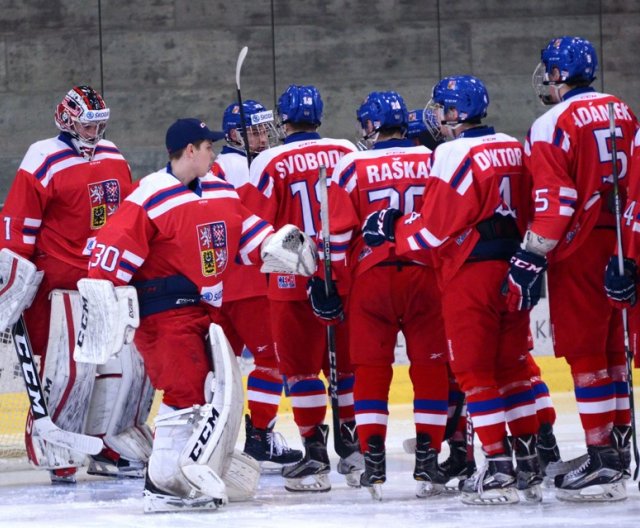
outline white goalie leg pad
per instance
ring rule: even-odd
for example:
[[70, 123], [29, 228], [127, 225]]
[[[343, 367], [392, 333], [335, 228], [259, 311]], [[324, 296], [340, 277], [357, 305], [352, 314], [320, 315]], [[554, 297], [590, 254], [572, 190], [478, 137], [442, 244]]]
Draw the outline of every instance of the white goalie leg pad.
[[214, 493], [219, 492], [219, 483], [225, 484], [220, 477], [226, 473], [230, 467], [234, 450], [241, 424], [244, 398], [241, 375], [236, 358], [220, 326], [212, 324], [209, 331], [209, 341], [214, 368], [214, 374], [212, 384], [212, 401], [201, 408], [202, 418], [193, 436], [187, 444], [181, 456], [181, 469], [186, 478], [198, 489], [202, 492], [215, 497]]
[[[47, 399], [49, 413], [54, 423], [63, 430], [83, 434], [89, 407], [87, 403], [93, 390], [96, 368], [94, 364], [76, 363], [72, 356], [74, 330], [79, 326], [81, 315], [81, 301], [78, 292], [63, 290], [53, 290], [51, 294], [51, 307], [50, 326], [45, 364], [42, 376], [42, 386]], [[86, 455], [44, 442], [36, 435], [32, 435], [31, 441], [34, 449], [32, 453], [33, 463], [42, 468], [79, 467], [85, 463]]]
[[316, 244], [309, 236], [294, 225], [287, 224], [265, 240], [261, 247], [261, 257], [263, 262], [260, 271], [264, 273], [283, 273], [310, 276], [316, 272], [318, 256]]
[[139, 310], [136, 290], [133, 286], [115, 287], [109, 280], [91, 279], [80, 279], [77, 284], [82, 300], [82, 318], [73, 357], [78, 361], [104, 364], [111, 357], [118, 353], [124, 344], [132, 343], [135, 330], [139, 325]]
[[4, 248], [0, 251], [0, 328], [4, 329], [16, 323], [23, 311], [30, 306], [36, 294], [43, 277], [43, 272], [39, 272], [33, 263], [8, 249]]
[[230, 456], [230, 462], [222, 477], [226, 487], [228, 498], [230, 502], [238, 502], [250, 500], [254, 497], [258, 484], [261, 472], [259, 462], [247, 454], [236, 449]]
[[[172, 496], [188, 499], [194, 499], [203, 495], [199, 490], [188, 481], [181, 470], [181, 455], [194, 434], [194, 430], [201, 421], [201, 407], [194, 407], [175, 411], [162, 403], [155, 421], [155, 434], [152, 452], [148, 466], [148, 477], [156, 488]], [[220, 480], [222, 489], [225, 485]], [[226, 501], [226, 494], [223, 495]]]
[[151, 406], [154, 392], [148, 379], [141, 356], [133, 344], [128, 344], [123, 346], [119, 353], [104, 364], [97, 366], [97, 375], [92, 395], [86, 429], [87, 434], [102, 437], [105, 446], [129, 461], [145, 463], [151, 454], [152, 436], [146, 422]]

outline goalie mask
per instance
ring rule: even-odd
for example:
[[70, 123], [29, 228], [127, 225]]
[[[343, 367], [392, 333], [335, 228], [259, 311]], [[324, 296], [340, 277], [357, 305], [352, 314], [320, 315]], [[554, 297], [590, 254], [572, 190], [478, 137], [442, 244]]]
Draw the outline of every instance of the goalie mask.
[[580, 85], [590, 85], [595, 79], [595, 75], [598, 65], [597, 55], [593, 46], [588, 40], [578, 37], [564, 36], [551, 40], [545, 49], [541, 50], [541, 61], [536, 68], [532, 77], [532, 82], [535, 92], [545, 105], [555, 104], [561, 100], [557, 91], [559, 86], [563, 84]]
[[72, 143], [78, 152], [86, 159], [90, 160], [93, 156], [97, 143], [103, 138], [110, 112], [99, 93], [87, 85], [73, 87], [58, 105], [55, 114], [55, 123], [59, 130], [70, 135]]
[[431, 99], [425, 108], [424, 117], [431, 111], [437, 119], [424, 120], [427, 127], [436, 140], [444, 139], [443, 126], [447, 127], [452, 130], [464, 123], [479, 123], [486, 116], [489, 103], [489, 97], [486, 88], [480, 79], [467, 75], [445, 77], [434, 86]]
[[[274, 121], [273, 112], [266, 109], [260, 102], [253, 100], [243, 101], [244, 123], [249, 144], [249, 152], [254, 155], [278, 144], [279, 140]], [[239, 104], [235, 102], [227, 107], [223, 115], [222, 126], [227, 144], [234, 149], [245, 151], [245, 145], [243, 135], [242, 118]]]
[[407, 109], [404, 100], [397, 92], [391, 91], [385, 92], [371, 92], [363, 102], [357, 111], [356, 115], [361, 128], [364, 141], [370, 145], [376, 142], [380, 131], [383, 130], [400, 129], [403, 133], [407, 130], [409, 118]]

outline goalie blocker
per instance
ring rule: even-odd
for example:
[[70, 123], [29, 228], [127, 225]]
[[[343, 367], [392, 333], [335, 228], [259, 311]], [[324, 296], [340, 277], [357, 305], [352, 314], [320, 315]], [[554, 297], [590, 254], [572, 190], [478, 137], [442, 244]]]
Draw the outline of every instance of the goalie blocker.
[[243, 405], [242, 377], [234, 354], [222, 330], [218, 325], [211, 324], [208, 339], [214, 370], [208, 377], [205, 386], [205, 405], [176, 410], [162, 403], [156, 422], [155, 437], [144, 492], [144, 511], [148, 513], [184, 510], [199, 510], [216, 509], [230, 501], [250, 500], [254, 495], [260, 474], [260, 465], [252, 458], [234, 448], [241, 424]]

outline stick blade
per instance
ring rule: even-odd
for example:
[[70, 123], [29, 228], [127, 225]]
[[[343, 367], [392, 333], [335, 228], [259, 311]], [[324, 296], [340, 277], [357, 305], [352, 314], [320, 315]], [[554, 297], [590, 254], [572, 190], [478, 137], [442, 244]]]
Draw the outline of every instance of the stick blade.
[[240, 74], [242, 67], [244, 61], [248, 52], [248, 47], [246, 46], [241, 49], [241, 50], [238, 56], [236, 66], [236, 86], [239, 91], [240, 89]]
[[33, 425], [34, 432], [49, 443], [75, 451], [92, 455], [100, 453], [104, 446], [103, 441], [99, 438], [77, 433], [62, 430], [53, 423], [49, 416], [34, 420]]

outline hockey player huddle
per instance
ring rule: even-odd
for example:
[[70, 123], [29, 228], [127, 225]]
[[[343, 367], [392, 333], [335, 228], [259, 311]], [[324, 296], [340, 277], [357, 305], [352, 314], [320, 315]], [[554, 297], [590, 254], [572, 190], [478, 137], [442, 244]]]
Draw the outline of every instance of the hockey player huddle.
[[[590, 41], [568, 36], [552, 39], [542, 51], [533, 83], [543, 104], [554, 105], [531, 125], [524, 144], [486, 124], [490, 99], [482, 80], [468, 75], [446, 76], [435, 85], [426, 109], [409, 112], [397, 91], [371, 91], [355, 113], [363, 135], [358, 143], [319, 136], [324, 104], [315, 86], [290, 85], [279, 98], [275, 115], [254, 99], [225, 109], [220, 133], [195, 118], [178, 119], [166, 132], [167, 166], [133, 184], [129, 166], [115, 145], [103, 138], [110, 111], [99, 94], [87, 85], [72, 88], [55, 110], [59, 136], [32, 144], [23, 159], [2, 211], [5, 229], [0, 252], [0, 324], [28, 329], [32, 352], [39, 356], [51, 424], [32, 407], [27, 423], [27, 452], [32, 465], [50, 471], [52, 483], [74, 483], [77, 469], [87, 464], [89, 474], [144, 479], [145, 512], [216, 509], [231, 501], [252, 500], [262, 471], [278, 469], [289, 492], [330, 491], [326, 380], [331, 380], [333, 425], [331, 432], [339, 459], [336, 469], [351, 487], [366, 487], [381, 500], [386, 479], [385, 444], [396, 335], [404, 332], [414, 394], [415, 437], [404, 444], [413, 455], [417, 497], [456, 491], [467, 505], [542, 501], [542, 480], [553, 482], [559, 499], [582, 502], [625, 500], [634, 438], [630, 400], [630, 342], [637, 342], [636, 283], [639, 254], [636, 222], [640, 175], [638, 120], [619, 98], [593, 90], [598, 58]], [[556, 357], [564, 357], [570, 366], [587, 452], [582, 458], [562, 462], [553, 432], [555, 412], [530, 350], [529, 310], [538, 302], [546, 273]], [[305, 451], [292, 450], [274, 428], [284, 382]], [[236, 450], [245, 396], [236, 359], [245, 346], [253, 353], [256, 367], [247, 378], [244, 451]], [[66, 432], [100, 439], [99, 449], [80, 451], [62, 440]], [[163, 394], [153, 436], [147, 424], [154, 388]], [[485, 460], [473, 460], [474, 434], [481, 444]], [[223, 139], [227, 142], [216, 158], [211, 143]]]

